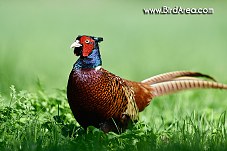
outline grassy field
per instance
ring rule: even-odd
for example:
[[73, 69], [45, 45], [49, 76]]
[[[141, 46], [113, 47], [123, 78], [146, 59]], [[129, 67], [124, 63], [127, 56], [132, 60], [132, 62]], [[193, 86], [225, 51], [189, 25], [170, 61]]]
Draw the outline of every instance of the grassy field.
[[70, 150], [168, 150], [226, 150], [227, 146], [227, 134], [226, 129], [227, 125], [226, 118], [226, 100], [225, 93], [220, 91], [194, 92], [190, 91], [186, 93], [177, 95], [173, 95], [154, 100], [151, 104], [141, 116], [141, 121], [135, 124], [124, 133], [120, 135], [113, 133], [105, 134], [101, 131], [93, 127], [89, 127], [86, 131], [79, 126], [75, 121], [70, 110], [66, 99], [64, 90], [59, 90], [54, 94], [48, 95], [40, 89], [37, 93], [30, 93], [26, 91], [17, 91], [14, 86], [11, 86], [11, 96], [9, 100], [0, 97], [0, 144], [1, 150], [13, 151], [20, 150], [36, 151], [37, 150], [55, 150], [59, 151]]
[[[156, 74], [178, 70], [186, 70], [199, 71], [213, 76], [220, 82], [227, 83], [227, 65], [226, 61], [227, 53], [227, 35], [226, 6], [227, 2], [219, 1], [159, 1], [93, 1], [76, 2], [71, 0], [67, 2], [46, 0], [30, 1], [26, 0], [16, 1], [1, 1], [0, 4], [0, 119], [0, 146], [1, 150], [95, 150], [227, 150], [227, 124], [226, 120], [227, 98], [227, 92], [218, 90], [198, 90], [179, 93], [154, 99], [146, 110], [140, 114], [140, 122], [121, 135], [112, 133], [104, 134], [97, 129], [91, 127], [86, 131], [82, 129], [74, 119], [68, 106], [65, 91], [68, 75], [76, 59], [69, 47], [77, 35], [84, 34], [101, 36], [105, 39], [100, 45], [104, 68], [122, 77], [132, 80], [139, 81]], [[171, 7], [178, 6], [185, 7], [209, 7], [214, 8], [214, 14], [210, 15], [144, 15], [142, 8], [159, 8], [165, 5]]]

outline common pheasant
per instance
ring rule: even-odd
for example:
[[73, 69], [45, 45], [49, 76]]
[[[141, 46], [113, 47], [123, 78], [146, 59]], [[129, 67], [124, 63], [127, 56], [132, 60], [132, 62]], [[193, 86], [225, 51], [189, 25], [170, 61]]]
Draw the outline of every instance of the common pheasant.
[[85, 129], [89, 126], [94, 126], [106, 132], [113, 131], [119, 133], [125, 130], [128, 126], [129, 122], [137, 122], [139, 112], [143, 111], [145, 107], [149, 105], [150, 101], [155, 97], [183, 90], [195, 88], [212, 88], [227, 89], [227, 85], [221, 83], [217, 83], [213, 78], [207, 75], [196, 72], [178, 71], [161, 74], [144, 80], [140, 82], [136, 82], [124, 79], [106, 70], [101, 67], [102, 63], [99, 47], [99, 44], [104, 38], [83, 35], [77, 37], [75, 41], [71, 46], [74, 50], [74, 54], [79, 57], [79, 58], [74, 65], [72, 70], [69, 76], [67, 88], [67, 96], [70, 107], [78, 123]]

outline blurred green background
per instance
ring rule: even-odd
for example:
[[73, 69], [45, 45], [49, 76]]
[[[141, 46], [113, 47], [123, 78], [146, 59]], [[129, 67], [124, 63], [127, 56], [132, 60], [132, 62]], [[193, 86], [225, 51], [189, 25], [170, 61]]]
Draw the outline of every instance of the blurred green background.
[[[67, 84], [68, 75], [76, 58], [69, 47], [78, 34], [84, 34], [96, 36], [101, 36], [105, 39], [100, 45], [104, 68], [122, 77], [133, 80], [139, 81], [153, 75], [165, 72], [177, 70], [188, 70], [199, 71], [214, 76], [219, 81], [227, 83], [227, 38], [226, 1], [157, 1], [153, 0], [129, 1], [103, 1], [105, 0], [98, 1], [92, 0], [82, 1], [38, 0], [34, 1], [28, 0], [22, 0], [18, 1], [12, 0], [5, 1], [1, 0], [0, 5], [0, 93], [9, 93], [9, 87], [13, 84], [19, 89], [35, 90], [37, 81], [40, 81], [46, 90], [53, 90], [57, 88], [65, 88]], [[171, 7], [177, 6], [186, 7], [210, 7], [214, 8], [214, 15], [143, 15], [143, 8], [159, 8], [165, 5]]]

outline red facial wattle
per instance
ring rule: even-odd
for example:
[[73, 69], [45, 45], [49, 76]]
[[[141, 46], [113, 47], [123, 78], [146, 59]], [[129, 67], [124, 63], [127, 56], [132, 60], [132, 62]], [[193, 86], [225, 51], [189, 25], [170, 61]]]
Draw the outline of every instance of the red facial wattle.
[[92, 51], [94, 48], [94, 43], [95, 41], [91, 38], [87, 36], [83, 36], [80, 38], [80, 42], [82, 45], [82, 55], [83, 57], [87, 57]]

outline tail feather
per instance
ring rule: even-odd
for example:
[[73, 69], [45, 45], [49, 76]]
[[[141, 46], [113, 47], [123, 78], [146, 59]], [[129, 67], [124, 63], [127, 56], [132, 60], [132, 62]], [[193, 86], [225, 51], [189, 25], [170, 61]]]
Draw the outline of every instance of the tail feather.
[[167, 81], [174, 80], [178, 80], [180, 78], [184, 78], [190, 80], [195, 79], [199, 80], [198, 76], [199, 77], [206, 78], [213, 81], [217, 81], [215, 79], [211, 77], [211, 76], [196, 72], [182, 71], [173, 71], [175, 72], [170, 72], [162, 74], [157, 75], [149, 78], [142, 81], [140, 82], [145, 83], [150, 85], [153, 84]]
[[190, 89], [197, 88], [208, 88], [223, 89], [227, 89], [227, 85], [225, 84], [215, 82], [211, 81], [195, 80], [177, 80], [175, 81], [167, 81], [160, 83], [151, 84], [151, 86], [153, 90], [152, 92], [155, 97], [167, 94], [173, 93], [178, 91]]

